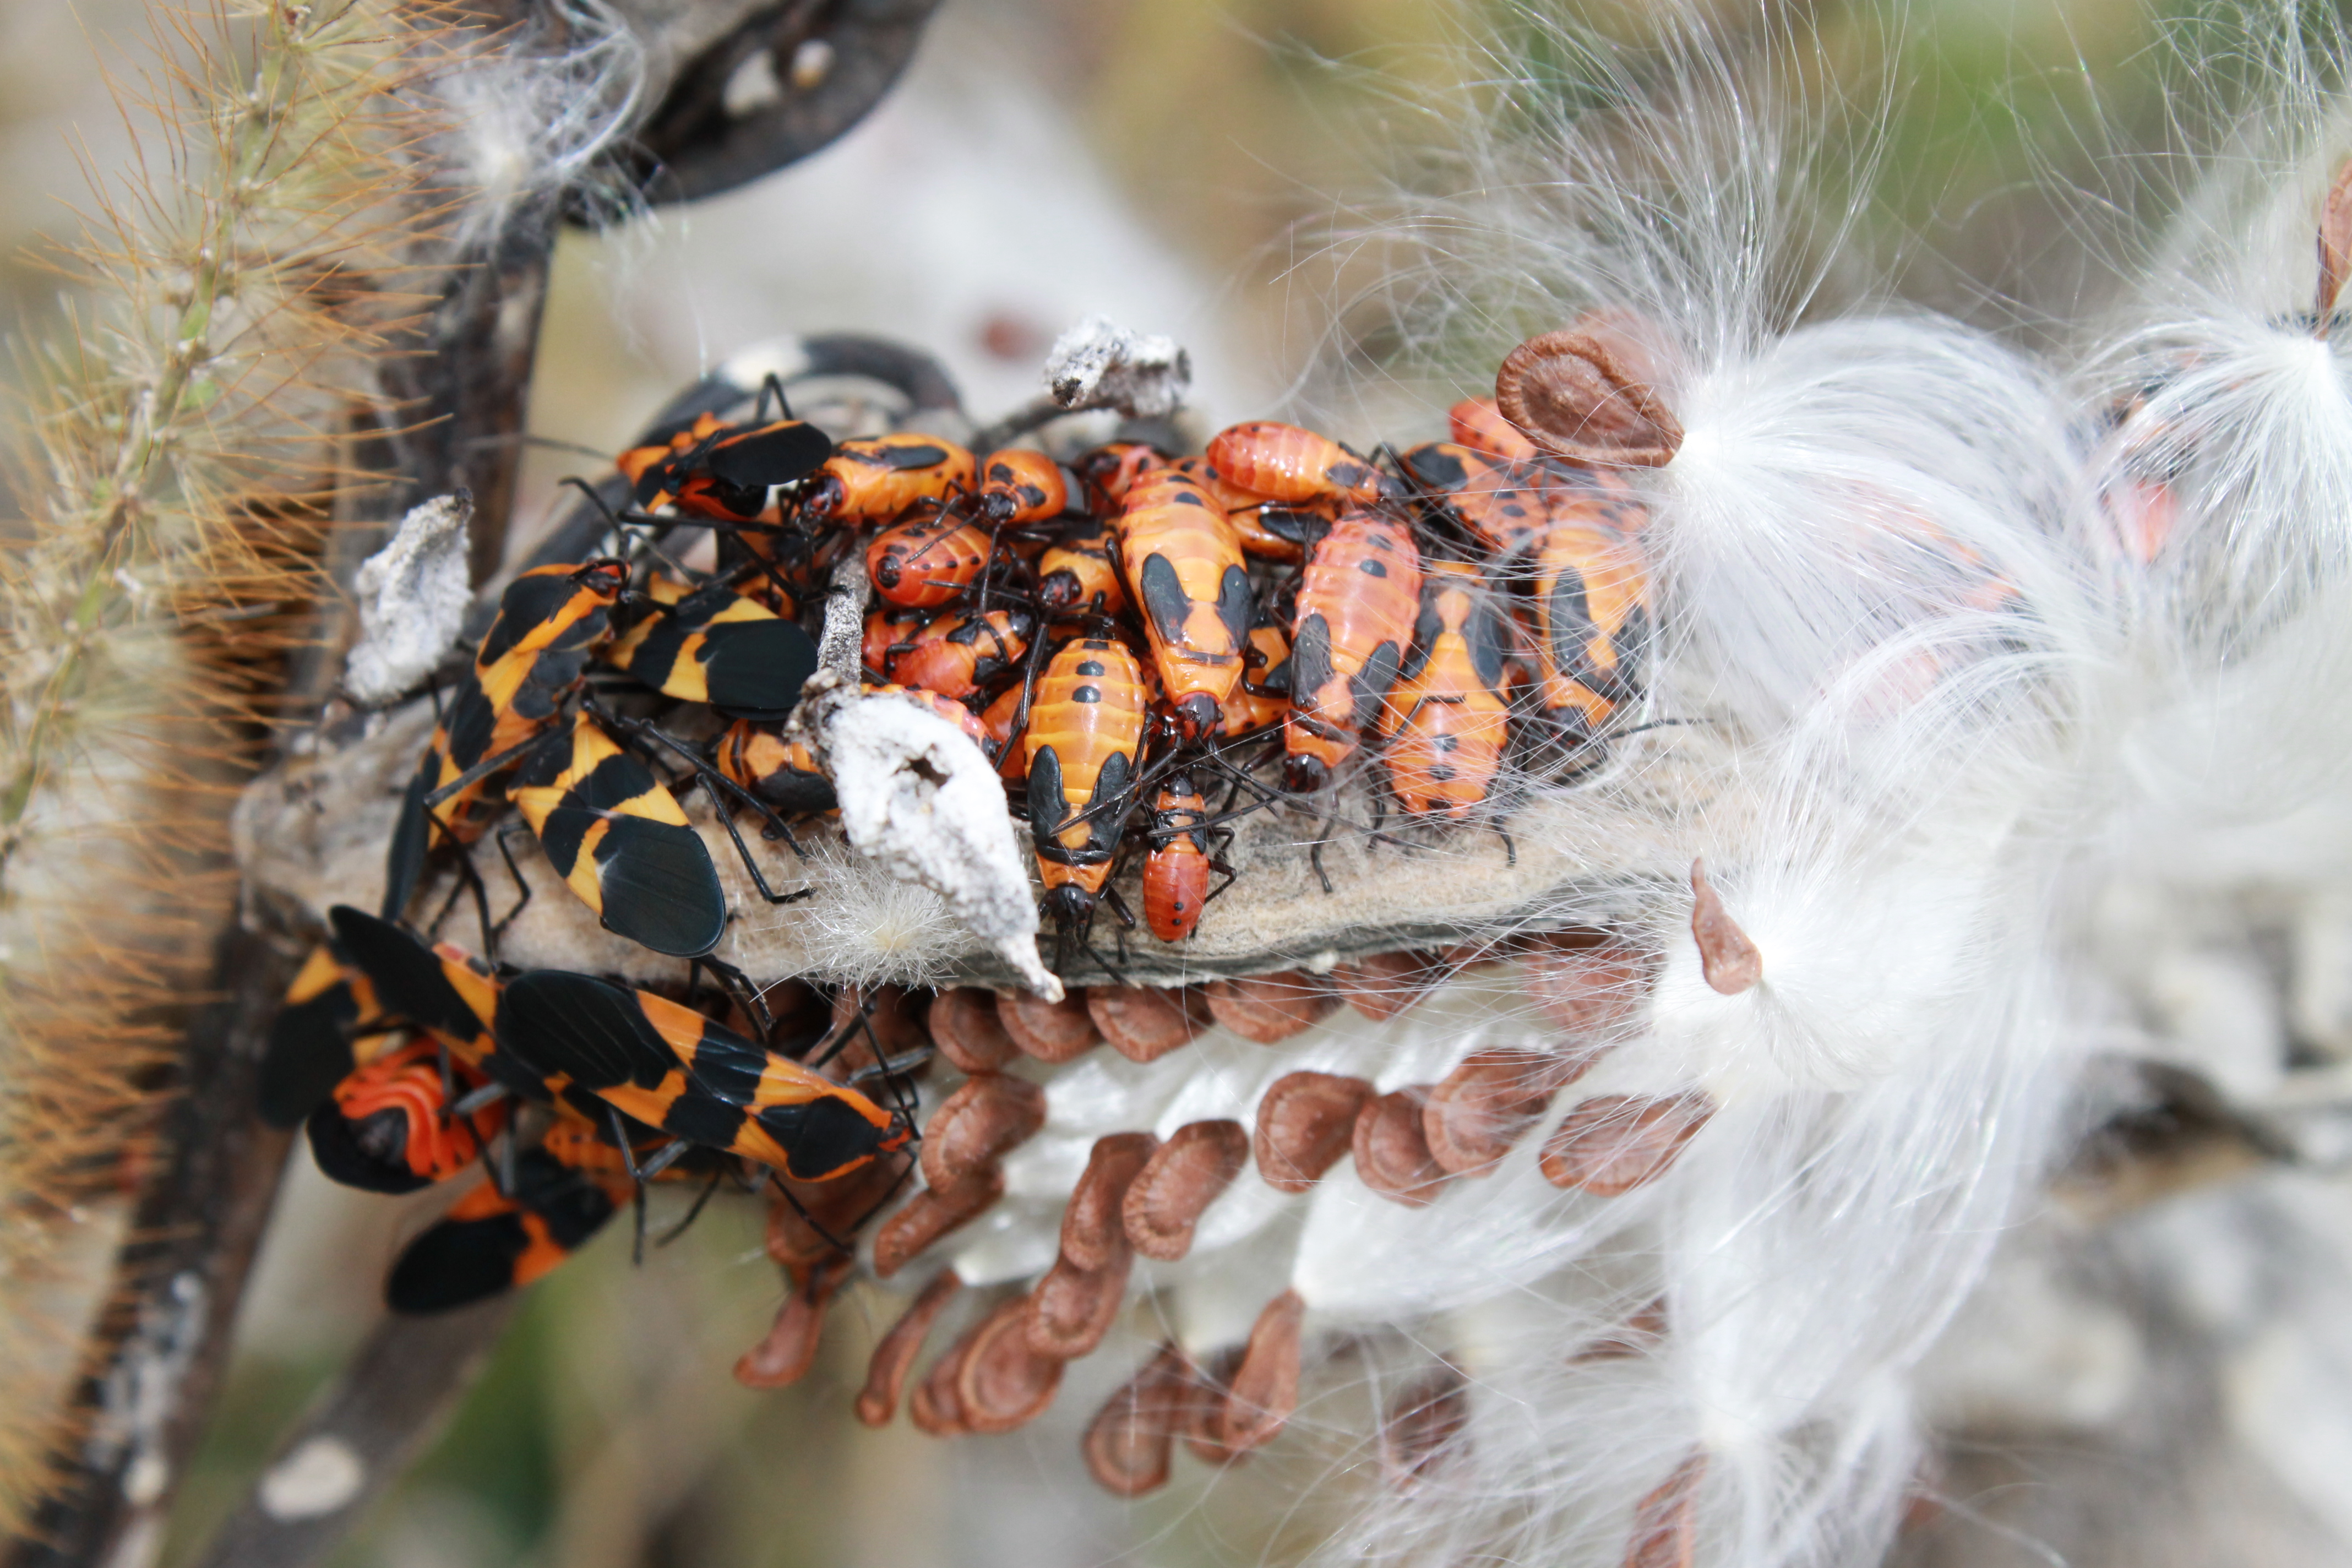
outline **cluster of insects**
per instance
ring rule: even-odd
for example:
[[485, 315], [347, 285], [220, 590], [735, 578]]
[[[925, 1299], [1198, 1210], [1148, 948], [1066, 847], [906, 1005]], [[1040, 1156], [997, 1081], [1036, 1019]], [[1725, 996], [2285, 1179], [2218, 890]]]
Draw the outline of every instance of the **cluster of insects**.
[[[1590, 767], [1635, 702], [1651, 616], [1635, 495], [1612, 473], [1546, 458], [1487, 401], [1456, 405], [1449, 440], [1363, 457], [1310, 430], [1261, 420], [1224, 429], [1196, 457], [1120, 440], [1060, 459], [1027, 447], [982, 453], [918, 432], [836, 440], [792, 413], [772, 378], [745, 421], [701, 412], [618, 458], [627, 504], [597, 499], [614, 553], [533, 567], [512, 581], [463, 672], [436, 696], [439, 721], [404, 795], [378, 913], [341, 907], [281, 1015], [264, 1071], [265, 1115], [306, 1127], [320, 1169], [345, 1184], [398, 1193], [485, 1166], [490, 1178], [406, 1247], [388, 1286], [397, 1310], [442, 1310], [537, 1278], [618, 1211], [654, 1179], [763, 1180], [834, 1254], [912, 1171], [919, 1128], [911, 1084], [933, 1047], [918, 1010], [894, 1026], [884, 995], [791, 984], [762, 994], [714, 953], [730, 915], [710, 852], [677, 800], [701, 787], [761, 899], [782, 905], [741, 826], [797, 853], [794, 824], [835, 808], [832, 782], [786, 723], [816, 662], [828, 583], [858, 560], [872, 592], [861, 648], [867, 690], [921, 704], [959, 726], [995, 765], [1030, 836], [1057, 942], [1086, 942], [1098, 905], [1135, 924], [1114, 879], [1139, 867], [1142, 922], [1165, 943], [1187, 940], [1215, 894], [1234, 818], [1275, 805], [1332, 814], [1335, 785], [1373, 773], [1375, 818], [1501, 824], [1505, 778]], [[496, 963], [499, 933], [533, 895], [509, 846], [522, 832], [609, 931], [689, 965], [682, 998], [561, 971], [520, 972]], [[469, 849], [490, 837], [520, 890], [501, 919]], [[469, 890], [480, 919], [480, 954], [429, 938]], [[414, 910], [436, 859], [457, 873], [436, 915]]]

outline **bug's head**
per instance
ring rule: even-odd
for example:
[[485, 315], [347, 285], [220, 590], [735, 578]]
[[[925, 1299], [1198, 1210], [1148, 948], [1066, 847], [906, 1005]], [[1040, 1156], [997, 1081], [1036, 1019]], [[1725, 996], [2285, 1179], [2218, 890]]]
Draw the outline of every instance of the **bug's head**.
[[1329, 766], [1319, 758], [1308, 754], [1294, 753], [1286, 758], [1284, 774], [1285, 788], [1289, 792], [1301, 795], [1317, 793], [1328, 786], [1331, 777]]
[[1215, 698], [1206, 692], [1196, 691], [1184, 697], [1174, 705], [1179, 731], [1187, 742], [1196, 742], [1217, 733], [1222, 724], [1222, 709]]

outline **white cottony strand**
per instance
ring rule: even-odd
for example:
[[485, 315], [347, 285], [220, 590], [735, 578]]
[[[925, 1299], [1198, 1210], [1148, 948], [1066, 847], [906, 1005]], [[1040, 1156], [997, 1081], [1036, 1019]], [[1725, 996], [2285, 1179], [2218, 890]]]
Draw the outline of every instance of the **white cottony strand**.
[[1162, 417], [1177, 410], [1191, 384], [1192, 370], [1188, 353], [1170, 337], [1138, 333], [1100, 316], [1089, 315], [1058, 336], [1043, 367], [1045, 384], [1054, 401], [1068, 411], [1115, 407], [1131, 417]]
[[361, 637], [348, 657], [344, 689], [355, 701], [369, 705], [385, 703], [414, 689], [455, 645], [469, 602], [468, 528], [473, 510], [470, 493], [462, 489], [421, 503], [404, 516], [389, 543], [361, 564], [353, 584], [361, 623]]

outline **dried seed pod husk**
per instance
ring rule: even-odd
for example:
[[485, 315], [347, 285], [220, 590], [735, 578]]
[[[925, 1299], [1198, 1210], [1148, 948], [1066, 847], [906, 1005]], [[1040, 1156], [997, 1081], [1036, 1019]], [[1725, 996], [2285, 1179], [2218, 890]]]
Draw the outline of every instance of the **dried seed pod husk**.
[[1431, 1155], [1424, 1125], [1424, 1112], [1433, 1086], [1411, 1086], [1369, 1100], [1360, 1109], [1351, 1135], [1356, 1175], [1368, 1188], [1393, 1201], [1416, 1207], [1433, 1203], [1450, 1173]]
[[1595, 1097], [1576, 1106], [1545, 1142], [1538, 1166], [1551, 1184], [1603, 1197], [1621, 1195], [1654, 1180], [1668, 1168], [1713, 1112], [1713, 1103], [1704, 1093], [1696, 1092], [1653, 1099], [1619, 1095]]
[[1001, 1020], [995, 993], [984, 988], [965, 986], [945, 990], [934, 1000], [926, 1023], [931, 1041], [952, 1066], [970, 1075], [1001, 1070], [1022, 1053]]
[[1138, 1063], [1148, 1063], [1186, 1045], [1212, 1022], [1205, 1003], [1195, 987], [1132, 987], [1101, 986], [1087, 989], [1086, 1001], [1093, 1024], [1114, 1050]]
[[1051, 1003], [1024, 993], [999, 993], [999, 1016], [1006, 1031], [1023, 1052], [1041, 1061], [1056, 1064], [1070, 1061], [1102, 1042], [1089, 1015], [1085, 995], [1074, 988], [1059, 1001]]
[[1286, 1075], [1268, 1088], [1258, 1107], [1254, 1150], [1260, 1177], [1276, 1190], [1295, 1194], [1307, 1193], [1336, 1161], [1349, 1152], [1359, 1114], [1376, 1090], [1365, 1079], [1303, 1070]]
[[943, 1269], [921, 1290], [876, 1345], [869, 1363], [867, 1379], [856, 1402], [855, 1412], [861, 1424], [877, 1427], [887, 1425], [895, 1415], [908, 1374], [938, 1318], [961, 1289], [962, 1282], [953, 1269]]
[[1249, 1157], [1250, 1134], [1237, 1121], [1221, 1120], [1193, 1122], [1180, 1128], [1154, 1152], [1129, 1186], [1122, 1202], [1122, 1222], [1129, 1240], [1142, 1256], [1162, 1261], [1175, 1261], [1187, 1255], [1200, 1215], [1243, 1170]]
[[908, 1404], [909, 1419], [918, 1429], [934, 1436], [952, 1436], [968, 1433], [958, 1390], [962, 1360], [972, 1343], [969, 1336], [961, 1337], [936, 1359], [918, 1385]]
[[1217, 1024], [1259, 1044], [1274, 1044], [1304, 1031], [1328, 1015], [1339, 1004], [1326, 980], [1299, 971], [1217, 981], [1206, 988], [1206, 1003]]

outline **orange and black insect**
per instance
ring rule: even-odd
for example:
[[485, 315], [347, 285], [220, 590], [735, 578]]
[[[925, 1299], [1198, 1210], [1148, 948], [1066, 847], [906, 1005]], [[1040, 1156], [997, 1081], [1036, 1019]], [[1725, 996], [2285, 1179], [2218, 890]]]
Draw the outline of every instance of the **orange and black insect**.
[[661, 607], [618, 637], [604, 660], [667, 696], [708, 704], [730, 718], [778, 721], [788, 718], [817, 661], [814, 645], [800, 626], [721, 581], [694, 590], [666, 577], [652, 583], [648, 595]]
[[667, 1135], [675, 1142], [647, 1162], [628, 1161], [637, 1180], [694, 1146], [721, 1150], [754, 1161], [796, 1180], [823, 1181], [845, 1175], [911, 1144], [913, 1128], [852, 1088], [833, 1082], [679, 1005], [646, 992], [625, 990], [593, 977], [558, 971], [536, 971], [509, 983], [501, 995], [497, 1022], [499, 1047], [553, 1083], [593, 1094], [613, 1111]]
[[1507, 660], [1514, 637], [1508, 616], [1478, 567], [1456, 561], [1431, 561], [1424, 568], [1420, 615], [1414, 629], [1413, 651], [1384, 705], [1381, 724], [1390, 790], [1406, 814], [1462, 818], [1486, 800], [1500, 768], [1508, 737]]
[[1112, 514], [1122, 505], [1129, 489], [1142, 475], [1168, 465], [1169, 456], [1149, 443], [1135, 441], [1115, 441], [1083, 454], [1073, 466], [1093, 494], [1092, 510], [1099, 514]]
[[398, 1047], [349, 1072], [307, 1120], [308, 1140], [320, 1171], [341, 1184], [390, 1194], [414, 1191], [457, 1175], [474, 1162], [506, 1123], [506, 1107], [497, 1101], [459, 1109], [487, 1080], [462, 1064], [444, 1060], [444, 1049], [436, 1041], [417, 1039]]
[[1262, 500], [1296, 505], [1324, 500], [1364, 505], [1398, 494], [1397, 482], [1372, 463], [1327, 437], [1303, 428], [1273, 421], [1251, 421], [1228, 427], [1210, 441], [1205, 454], [1227, 485]]
[[1556, 522], [1546, 531], [1531, 564], [1540, 709], [1556, 742], [1574, 752], [1600, 740], [1620, 708], [1635, 701], [1652, 622], [1646, 564], [1639, 549], [1616, 530], [1582, 522]]
[[711, 951], [724, 931], [728, 913], [724, 894], [707, 848], [666, 784], [639, 759], [623, 749], [594, 719], [583, 713], [574, 722], [566, 746], [557, 736], [527, 759], [508, 793], [541, 842], [552, 868], [608, 929], [657, 952], [696, 958]]
[[774, 489], [801, 480], [823, 465], [834, 450], [834, 443], [816, 426], [790, 418], [765, 420], [766, 389], [751, 423], [727, 425], [708, 412], [665, 441], [640, 446], [620, 455], [615, 465], [632, 483], [635, 504], [649, 512], [669, 505], [690, 517], [737, 522], [778, 521], [781, 510], [770, 500]]
[[1335, 501], [1325, 498], [1297, 505], [1278, 503], [1233, 486], [1205, 457], [1191, 457], [1176, 460], [1168, 467], [1198, 481], [1223, 506], [1238, 536], [1245, 555], [1287, 564], [1301, 562], [1308, 546], [1327, 530], [1338, 510]]
[[1359, 510], [1344, 514], [1312, 552], [1299, 580], [1290, 663], [1291, 711], [1285, 724], [1286, 785], [1295, 793], [1313, 792], [1328, 784], [1394, 682], [1410, 648], [1423, 580], [1418, 549], [1404, 524], [1377, 513]]
[[1289, 710], [1290, 641], [1274, 610], [1261, 599], [1244, 647], [1244, 672], [1240, 688], [1226, 707], [1223, 734], [1227, 739], [1255, 733], [1280, 722]]
[[1048, 616], [1115, 616], [1126, 608], [1126, 598], [1114, 560], [1115, 542], [1111, 526], [1104, 521], [1089, 520], [1075, 522], [1044, 550], [1034, 564], [1038, 576], [1037, 599]]
[[439, 1222], [421, 1233], [402, 1251], [386, 1283], [386, 1304], [395, 1312], [415, 1315], [450, 1310], [530, 1283], [560, 1266], [609, 1221], [631, 1189], [626, 1178], [583, 1172], [542, 1147], [521, 1152], [503, 1184], [486, 1183], [460, 1199]]
[[764, 807], [784, 816], [808, 815], [836, 810], [838, 803], [832, 782], [803, 743], [784, 741], [772, 728], [739, 721], [721, 737], [714, 758], [720, 773]]
[[331, 941], [316, 946], [289, 988], [269, 1035], [258, 1077], [258, 1109], [266, 1124], [281, 1128], [297, 1127], [331, 1096], [335, 1084], [382, 1049], [387, 1035], [371, 983]]
[[543, 1103], [552, 1098], [552, 1089], [498, 1048], [494, 1032], [501, 985], [487, 964], [447, 943], [428, 946], [400, 927], [344, 905], [329, 910], [335, 944], [366, 978], [384, 1016], [429, 1033], [458, 1062], [485, 1075], [491, 1082], [527, 1100]]
[[1140, 883], [1145, 924], [1160, 942], [1174, 942], [1188, 939], [1198, 926], [1206, 902], [1214, 895], [1210, 885], [1213, 872], [1224, 874], [1230, 883], [1234, 872], [1209, 850], [1211, 815], [1189, 771], [1181, 769], [1166, 778], [1156, 792], [1144, 837], [1148, 848]]
[[1216, 732], [1243, 673], [1242, 651], [1255, 605], [1236, 532], [1220, 506], [1195, 479], [1173, 471], [1153, 471], [1129, 491], [1115, 529], [1126, 582], [1141, 612], [1159, 676], [1183, 738], [1192, 742]]
[[931, 436], [902, 432], [841, 442], [803, 491], [799, 510], [802, 518], [855, 525], [889, 521], [920, 502], [940, 502], [970, 489], [975, 473], [972, 455], [961, 447]]
[[943, 510], [930, 516], [909, 519], [885, 529], [869, 542], [866, 556], [868, 574], [877, 595], [889, 604], [918, 609], [936, 608], [955, 599], [978, 581], [992, 558], [992, 543], [990, 528]]
[[1043, 521], [1060, 515], [1069, 504], [1069, 486], [1061, 466], [1045, 453], [1027, 448], [1005, 447], [991, 454], [979, 467], [977, 491], [969, 508], [979, 520], [992, 526], [1017, 526]]
[[906, 700], [949, 721], [981, 746], [984, 754], [989, 749], [990, 737], [985, 725], [966, 705], [950, 698], [916, 687], [887, 683], [865, 685], [862, 689], [862, 696], [893, 696]]
[[1470, 398], [1456, 403], [1447, 411], [1451, 438], [1454, 444], [1511, 459], [1531, 461], [1539, 456], [1534, 442], [1505, 417], [1492, 398]]
[[618, 560], [602, 559], [579, 565], [550, 565], [522, 574], [504, 590], [499, 613], [480, 641], [474, 664], [446, 706], [420, 768], [409, 787], [388, 855], [384, 909], [389, 916], [404, 908], [421, 874], [435, 828], [456, 844], [472, 843], [486, 829], [488, 814], [483, 795], [488, 776], [517, 761], [554, 722], [561, 705], [579, 685], [589, 658], [610, 635], [610, 611], [627, 583], [627, 567]]
[[1517, 461], [1454, 443], [1429, 443], [1400, 453], [1398, 462], [1416, 486], [1422, 504], [1499, 554], [1509, 556], [1527, 550], [1538, 542], [1550, 518], [1548, 493], [1557, 480], [1532, 461]]
[[981, 614], [942, 615], [913, 636], [886, 649], [886, 673], [891, 681], [954, 700], [969, 700], [1017, 668], [1034, 629], [1034, 618], [1021, 610], [998, 609]]
[[1042, 880], [1047, 890], [1044, 909], [1064, 930], [1083, 929], [1108, 880], [1134, 791], [1147, 703], [1140, 664], [1124, 644], [1111, 637], [1073, 639], [1054, 655], [1038, 687], [1024, 738], [1028, 814]]

